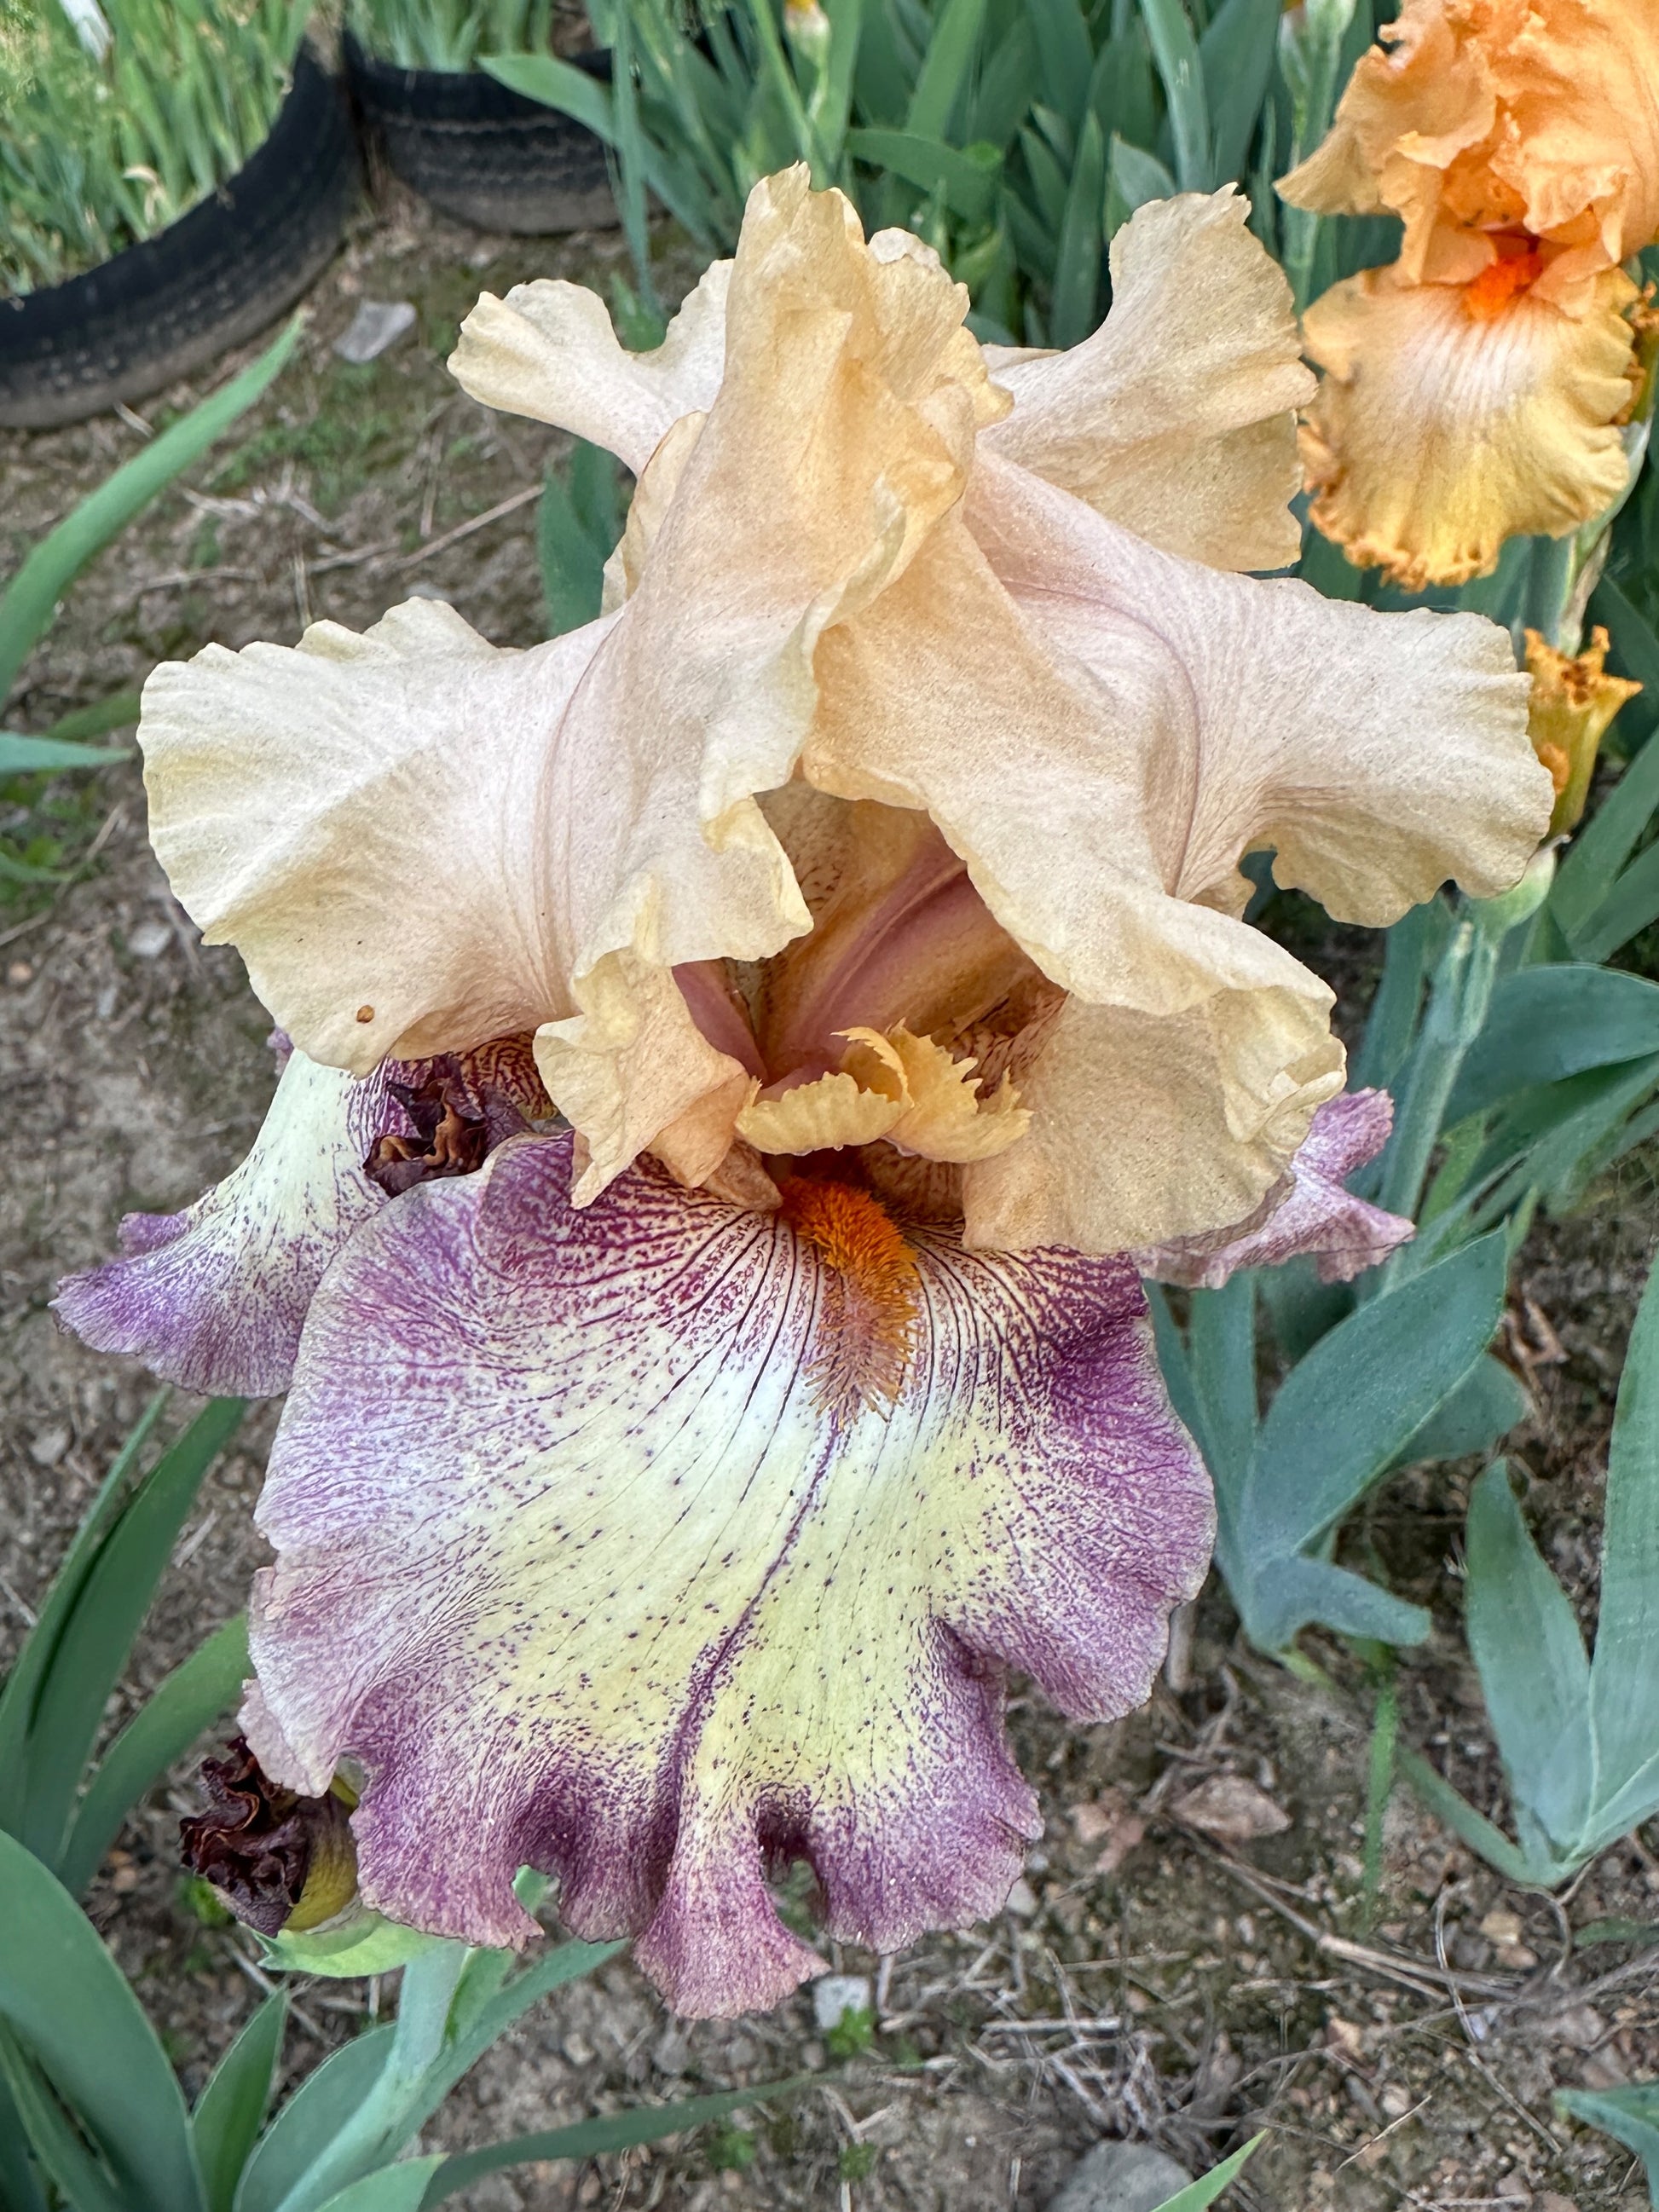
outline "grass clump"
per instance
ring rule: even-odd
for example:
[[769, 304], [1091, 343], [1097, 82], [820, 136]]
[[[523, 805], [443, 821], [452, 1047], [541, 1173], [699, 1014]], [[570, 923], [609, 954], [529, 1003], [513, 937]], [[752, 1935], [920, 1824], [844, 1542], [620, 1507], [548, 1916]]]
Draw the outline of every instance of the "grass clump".
[[475, 69], [481, 56], [501, 52], [549, 52], [555, 45], [555, 26], [572, 12], [555, 0], [349, 0], [346, 21], [366, 52], [400, 67], [456, 73]]
[[228, 180], [264, 143], [290, 83], [291, 68], [313, 0], [0, 0], [0, 293], [23, 294], [94, 268], [119, 251], [155, 235]]

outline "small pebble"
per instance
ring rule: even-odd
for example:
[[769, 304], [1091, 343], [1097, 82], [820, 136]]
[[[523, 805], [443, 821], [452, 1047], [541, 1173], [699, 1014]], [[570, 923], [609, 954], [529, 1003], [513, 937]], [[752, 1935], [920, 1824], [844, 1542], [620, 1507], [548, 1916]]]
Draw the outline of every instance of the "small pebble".
[[12, 985], [20, 988], [26, 985], [33, 980], [34, 971], [32, 964], [27, 961], [15, 960], [9, 963], [7, 972], [8, 981]]
[[413, 303], [404, 301], [390, 302], [365, 300], [360, 303], [349, 326], [334, 343], [333, 352], [349, 364], [362, 366], [375, 359], [414, 327], [417, 315]]
[[127, 937], [128, 949], [138, 958], [148, 961], [157, 957], [173, 940], [173, 932], [167, 922], [159, 918], [149, 918], [137, 924]]
[[1006, 1899], [1006, 1910], [1018, 1917], [1028, 1917], [1035, 1916], [1040, 1909], [1039, 1900], [1028, 1882], [1022, 1877], [1015, 1882]]
[[30, 1457], [42, 1468], [52, 1468], [62, 1459], [70, 1443], [70, 1432], [66, 1427], [55, 1426], [37, 1432], [30, 1438], [28, 1448]]
[[819, 2029], [826, 2032], [837, 2027], [846, 2014], [867, 2011], [871, 2008], [871, 1985], [867, 1978], [829, 1974], [817, 1978], [811, 1986], [815, 2021]]
[[1143, 2143], [1106, 2142], [1093, 2146], [1050, 2202], [1047, 2212], [1155, 2212], [1192, 2181], [1193, 2176], [1161, 2151]]

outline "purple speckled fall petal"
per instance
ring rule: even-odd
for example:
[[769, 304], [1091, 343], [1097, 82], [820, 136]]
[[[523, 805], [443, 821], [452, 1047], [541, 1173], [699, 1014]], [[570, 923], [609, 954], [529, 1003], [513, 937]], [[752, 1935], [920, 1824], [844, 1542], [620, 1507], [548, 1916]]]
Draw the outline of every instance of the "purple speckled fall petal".
[[1291, 1166], [1291, 1190], [1262, 1218], [1215, 1238], [1170, 1244], [1133, 1255], [1144, 1275], [1189, 1287], [1218, 1289], [1241, 1268], [1280, 1264], [1297, 1256], [1313, 1255], [1322, 1281], [1346, 1281], [1383, 1260], [1414, 1234], [1413, 1224], [1347, 1192], [1345, 1179], [1381, 1151], [1390, 1133], [1393, 1107], [1387, 1091], [1365, 1090], [1337, 1096], [1320, 1107]]
[[251, 1153], [232, 1174], [185, 1211], [173, 1215], [131, 1214], [120, 1224], [123, 1256], [62, 1281], [53, 1307], [64, 1322], [96, 1349], [141, 1357], [161, 1378], [205, 1395], [273, 1395], [287, 1388], [307, 1309], [323, 1270], [350, 1235], [386, 1202], [360, 1165], [373, 1137], [403, 1117], [378, 1077], [365, 1084], [289, 1048], [281, 1038], [277, 1090]]
[[950, 1235], [915, 1232], [920, 1319], [897, 1402], [827, 1415], [811, 1366], [835, 1285], [797, 1230], [637, 1167], [586, 1211], [568, 1206], [568, 1138], [510, 1141], [474, 1177], [415, 1188], [358, 1232], [314, 1299], [258, 1517], [278, 1556], [256, 1594], [252, 1639], [259, 1684], [243, 1717], [262, 1762], [290, 1786], [315, 1791], [348, 1757], [368, 1778], [356, 1827], [364, 1899], [401, 1921], [487, 1944], [518, 1942], [532, 1930], [509, 1887], [523, 1863], [559, 1876], [564, 1917], [583, 1935], [637, 1933], [639, 1960], [682, 2012], [724, 2014], [775, 2002], [823, 1963], [773, 1911], [766, 1875], [790, 1857], [811, 1862], [830, 1934], [884, 1949], [999, 1909], [1041, 1819], [1001, 1735], [1004, 1668], [1025, 1669], [1069, 1715], [1099, 1720], [1141, 1703], [1164, 1650], [1168, 1610], [1199, 1587], [1212, 1539], [1208, 1482], [1161, 1389], [1138, 1282], [1124, 1261], [966, 1254]]

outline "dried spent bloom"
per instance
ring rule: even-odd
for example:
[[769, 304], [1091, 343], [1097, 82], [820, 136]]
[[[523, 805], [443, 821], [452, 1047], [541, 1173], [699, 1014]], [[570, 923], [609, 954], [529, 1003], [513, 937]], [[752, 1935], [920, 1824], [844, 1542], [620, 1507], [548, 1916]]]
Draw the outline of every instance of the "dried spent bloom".
[[1325, 371], [1304, 439], [1316, 523], [1362, 564], [1379, 564], [1408, 589], [1461, 581], [1492, 568], [1504, 538], [1521, 532], [1560, 535], [1601, 512], [1625, 488], [1627, 459], [1620, 434], [1639, 383], [1632, 316], [1638, 289], [1619, 264], [1659, 236], [1659, 15], [1647, 0], [1410, 0], [1356, 68], [1326, 141], [1279, 189], [1291, 204], [1324, 213], [1398, 214], [1405, 226], [1398, 261], [1338, 283], [1307, 311], [1307, 349]]
[[1526, 630], [1526, 666], [1534, 681], [1529, 706], [1529, 733], [1535, 754], [1551, 775], [1557, 798], [1549, 825], [1552, 836], [1570, 834], [1582, 817], [1601, 739], [1625, 702], [1641, 690], [1641, 684], [1607, 674], [1604, 660], [1611, 641], [1605, 628], [1595, 628], [1589, 648], [1576, 656], [1565, 655], [1549, 645], [1537, 630]]
[[356, 1854], [349, 1816], [354, 1800], [337, 1782], [317, 1796], [303, 1796], [270, 1780], [242, 1735], [229, 1743], [225, 1758], [204, 1761], [199, 1776], [210, 1808], [180, 1821], [182, 1852], [185, 1866], [217, 1890], [235, 1916], [266, 1936], [315, 1930], [349, 1909], [357, 1894]]
[[848, 203], [793, 171], [756, 187], [734, 260], [708, 270], [654, 353], [627, 354], [593, 295], [561, 281], [479, 303], [452, 365], [468, 391], [607, 444], [639, 479], [596, 622], [528, 652], [492, 648], [447, 606], [414, 601], [360, 636], [322, 623], [295, 648], [215, 648], [151, 678], [142, 727], [157, 853], [208, 937], [234, 942], [293, 1047], [255, 1153], [187, 1213], [125, 1226], [125, 1256], [64, 1285], [58, 1310], [90, 1340], [206, 1389], [291, 1389], [258, 1514], [276, 1559], [255, 1590], [247, 1737], [270, 1773], [315, 1794], [344, 1760], [366, 1778], [354, 1821], [364, 1901], [420, 1929], [501, 1943], [532, 1931], [510, 1887], [522, 1863], [558, 1876], [563, 1917], [584, 1934], [624, 1932], [677, 2007], [719, 2013], [773, 2002], [823, 1962], [772, 1911], [768, 1874], [805, 1858], [831, 1935], [884, 1948], [998, 1908], [1041, 1819], [1001, 1738], [1002, 1676], [1018, 1666], [1073, 1716], [1120, 1715], [1146, 1697], [1175, 1605], [1202, 1580], [1212, 1525], [1207, 1479], [1159, 1382], [1136, 1263], [1201, 1272], [1307, 1249], [1351, 1272], [1407, 1232], [1341, 1188], [1386, 1134], [1386, 1108], [1344, 1098], [1325, 986], [1243, 920], [1249, 848], [1348, 918], [1385, 923], [1452, 874], [1479, 892], [1512, 883], [1542, 835], [1553, 793], [1525, 738], [1525, 690], [1502, 633], [1474, 617], [1382, 616], [1233, 572], [1293, 556], [1294, 408], [1309, 389], [1285, 287], [1230, 191], [1143, 208], [1115, 240], [1112, 316], [1066, 355], [983, 350], [963, 326], [968, 296], [915, 238], [861, 233]]

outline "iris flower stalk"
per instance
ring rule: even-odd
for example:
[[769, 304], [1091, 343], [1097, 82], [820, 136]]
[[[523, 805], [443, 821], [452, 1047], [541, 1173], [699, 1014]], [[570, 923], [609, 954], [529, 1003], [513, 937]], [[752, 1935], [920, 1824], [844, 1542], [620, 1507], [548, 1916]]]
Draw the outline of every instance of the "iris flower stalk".
[[1347, 1276], [1409, 1232], [1343, 1188], [1388, 1132], [1387, 1100], [1346, 1094], [1326, 986], [1243, 920], [1250, 848], [1345, 920], [1383, 925], [1453, 875], [1479, 896], [1513, 883], [1545, 830], [1553, 794], [1527, 741], [1527, 689], [1503, 633], [1474, 616], [1382, 615], [1243, 573], [1294, 558], [1295, 409], [1309, 392], [1287, 289], [1230, 191], [1144, 207], [1114, 241], [1111, 317], [1068, 354], [982, 349], [936, 255], [902, 231], [864, 238], [849, 203], [791, 170], [755, 188], [735, 258], [708, 270], [653, 354], [627, 353], [591, 292], [541, 281], [474, 310], [451, 366], [470, 393], [606, 445], [638, 477], [596, 622], [526, 652], [492, 647], [446, 605], [412, 601], [362, 635], [320, 623], [295, 647], [214, 647], [149, 679], [142, 726], [155, 850], [206, 938], [237, 945], [288, 1053], [271, 1113], [248, 1161], [185, 1214], [128, 1221], [125, 1255], [64, 1285], [58, 1310], [83, 1336], [198, 1389], [289, 1392], [258, 1516], [276, 1556], [255, 1590], [246, 1736], [276, 1785], [317, 1797], [345, 1774], [363, 1899], [399, 1922], [489, 1945], [526, 1940], [514, 1870], [547, 1872], [579, 1933], [635, 1935], [637, 1959], [682, 2012], [729, 2013], [775, 2002], [823, 1961], [774, 1911], [768, 1876], [806, 1860], [829, 1934], [882, 1950], [999, 1910], [1042, 1819], [1001, 1732], [1005, 1671], [1022, 1668], [1068, 1714], [1097, 1721], [1140, 1704], [1212, 1541], [1209, 1482], [1158, 1376], [1139, 1273], [1200, 1282], [1302, 1250]]

